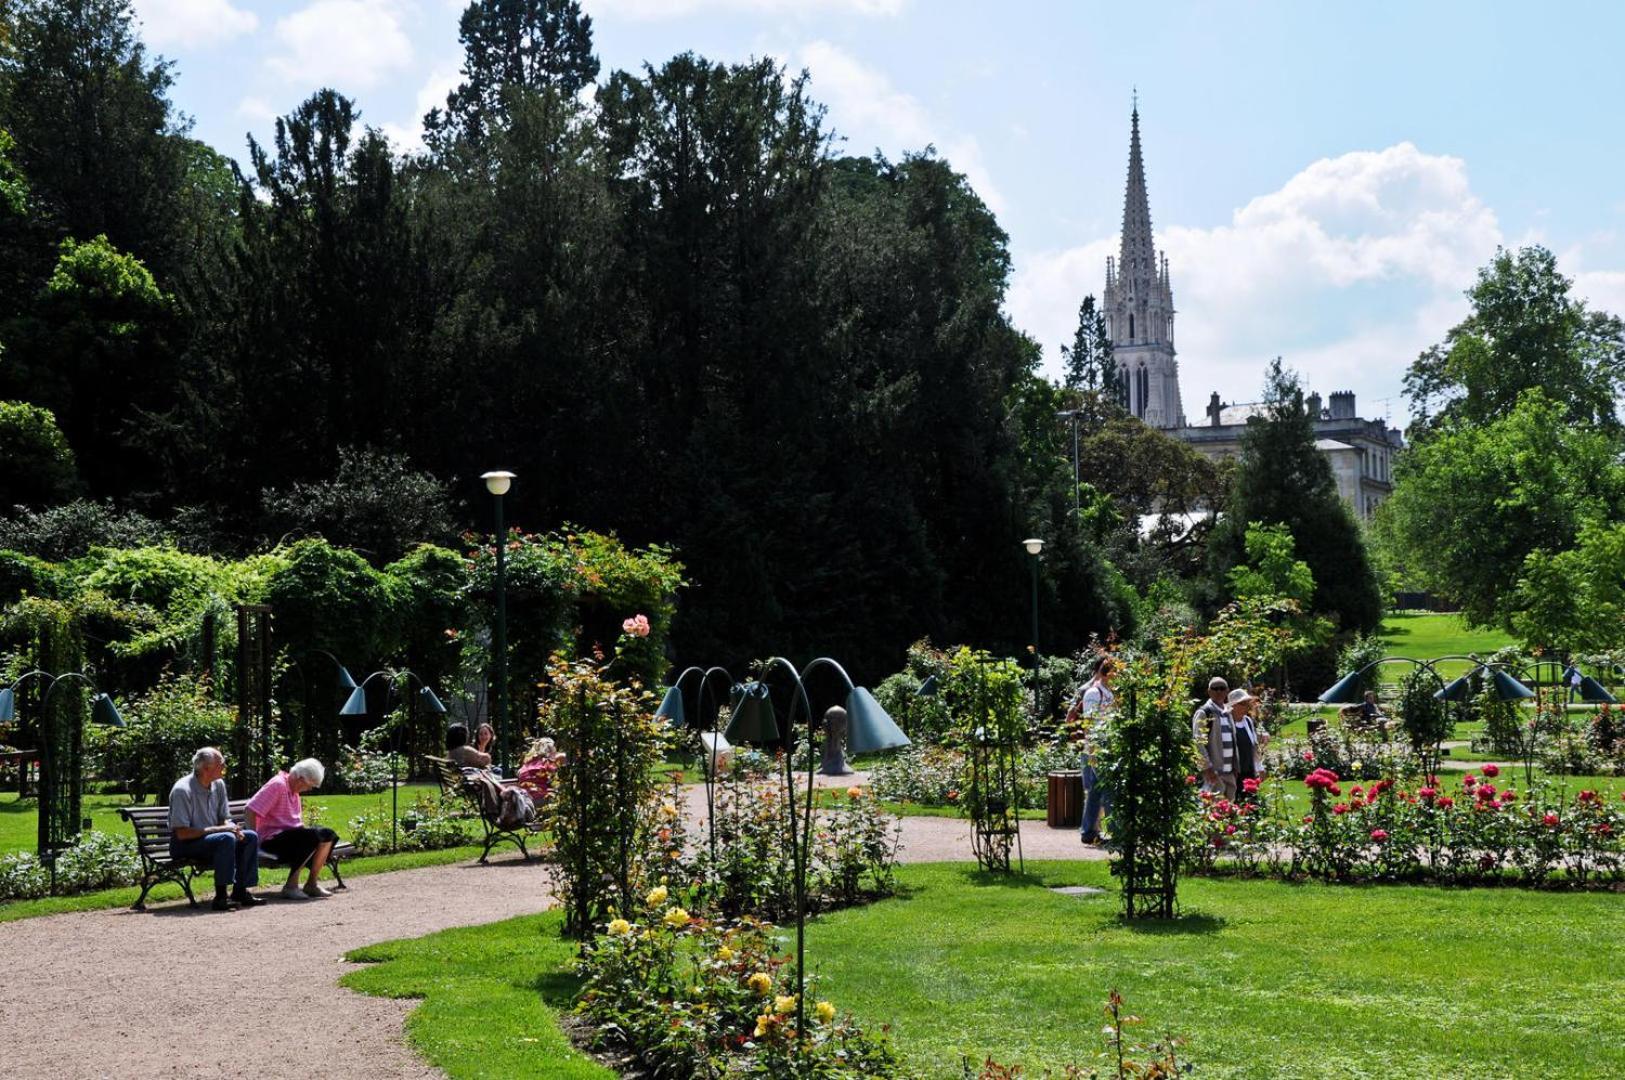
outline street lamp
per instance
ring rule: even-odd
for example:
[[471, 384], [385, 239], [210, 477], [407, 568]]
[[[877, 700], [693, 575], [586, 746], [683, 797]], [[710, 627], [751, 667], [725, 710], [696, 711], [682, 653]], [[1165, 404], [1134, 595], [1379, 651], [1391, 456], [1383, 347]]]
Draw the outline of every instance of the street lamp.
[[[910, 741], [867, 689], [856, 686], [842, 666], [830, 658], [817, 658], [800, 671], [786, 658], [774, 657], [766, 662], [760, 681], [736, 687], [735, 705], [726, 736], [733, 742], [764, 744], [783, 740], [786, 750], [787, 808], [792, 846], [796, 913], [796, 1030], [798, 1040], [804, 1039], [806, 878], [810, 861], [814, 783], [813, 747], [815, 714], [807, 688], [807, 680], [821, 668], [830, 671], [845, 689], [843, 704], [848, 713], [847, 746], [854, 755], [909, 746]], [[806, 796], [801, 812], [803, 818], [798, 838], [796, 796], [796, 785], [790, 780], [795, 747], [795, 726], [798, 709], [806, 716], [809, 732], [809, 754]], [[794, 685], [785, 725], [780, 728], [766, 679], [777, 672], [787, 675]]]
[[496, 677], [494, 711], [498, 767], [505, 775], [508, 769], [507, 748], [507, 712], [508, 708], [506, 611], [505, 592], [505, 555], [507, 544], [503, 497], [510, 489], [515, 473], [497, 470], [484, 473], [481, 477], [493, 499], [496, 546], [495, 622]]
[[[398, 848], [398, 796], [399, 786], [398, 767], [399, 731], [390, 718], [397, 681], [404, 678], [409, 682], [416, 680], [419, 686], [417, 697], [412, 700], [414, 718], [416, 704], [420, 702], [433, 713], [444, 715], [447, 710], [443, 703], [415, 672], [405, 669], [381, 669], [366, 676], [359, 685], [354, 685], [339, 714], [343, 716], [362, 716], [368, 713], [366, 687], [376, 678], [384, 678], [387, 688], [384, 711], [385, 723], [390, 725], [391, 749], [390, 753], [392, 810], [391, 820], [392, 852]], [[340, 665], [341, 680], [348, 678], [348, 672]]]
[[1039, 640], [1038, 574], [1038, 564], [1045, 541], [1036, 537], [1027, 539], [1022, 542], [1025, 550], [1030, 557], [1032, 589], [1032, 649], [1034, 660], [1034, 671], [1038, 672], [1040, 665]]

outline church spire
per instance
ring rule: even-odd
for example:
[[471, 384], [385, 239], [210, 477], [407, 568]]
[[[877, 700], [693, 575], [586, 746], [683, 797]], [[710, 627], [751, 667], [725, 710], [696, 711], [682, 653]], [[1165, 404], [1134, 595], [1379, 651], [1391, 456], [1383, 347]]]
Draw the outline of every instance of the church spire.
[[1137, 99], [1131, 115], [1131, 137], [1129, 165], [1122, 226], [1120, 259], [1116, 269], [1117, 277], [1136, 292], [1145, 295], [1141, 286], [1156, 283], [1160, 275], [1153, 244], [1152, 229], [1140, 136]]

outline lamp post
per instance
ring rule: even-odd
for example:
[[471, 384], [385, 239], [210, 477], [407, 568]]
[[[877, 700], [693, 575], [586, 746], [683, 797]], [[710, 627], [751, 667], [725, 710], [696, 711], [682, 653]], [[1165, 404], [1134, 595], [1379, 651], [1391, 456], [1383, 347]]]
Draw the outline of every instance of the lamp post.
[[1081, 498], [1079, 491], [1081, 482], [1080, 465], [1079, 421], [1082, 413], [1081, 409], [1059, 411], [1056, 416], [1070, 420], [1072, 435], [1072, 452], [1074, 507], [1075, 514], [1081, 510]]
[[[399, 731], [390, 717], [392, 700], [397, 688], [397, 682], [404, 677], [409, 682], [416, 680], [419, 688], [417, 696], [411, 699], [414, 717], [416, 705], [419, 701], [432, 712], [444, 715], [446, 707], [417, 674], [407, 669], [381, 669], [366, 676], [359, 685], [354, 685], [346, 701], [340, 710], [340, 715], [358, 716], [367, 714], [366, 686], [376, 677], [386, 680], [385, 723], [390, 725], [391, 749], [390, 753], [392, 810], [391, 821], [392, 851], [398, 850], [398, 796], [399, 786], [398, 767]], [[348, 672], [340, 665], [342, 678], [348, 678]]]
[[[776, 673], [789, 677], [793, 690], [785, 723], [781, 730], [766, 681], [736, 687], [736, 704], [727, 733], [731, 742], [770, 743], [783, 739], [788, 749], [786, 757], [787, 805], [792, 849], [796, 914], [796, 1029], [798, 1042], [804, 1039], [806, 881], [810, 856], [814, 782], [813, 753], [815, 713], [807, 690], [807, 679], [821, 669], [830, 671], [845, 688], [844, 705], [848, 713], [847, 746], [854, 754], [898, 748], [909, 745], [909, 740], [868, 690], [855, 685], [842, 666], [830, 658], [817, 658], [800, 671], [784, 657], [773, 657], [764, 664], [763, 680]], [[795, 726], [798, 708], [806, 716], [809, 732], [809, 756], [806, 795], [801, 811], [802, 819], [798, 835], [796, 787], [789, 774], [795, 747]]]
[[1040, 663], [1039, 636], [1038, 573], [1039, 561], [1045, 542], [1042, 538], [1033, 537], [1023, 541], [1023, 547], [1030, 557], [1032, 606], [1032, 634], [1031, 638], [1035, 674], [1039, 669]]
[[495, 616], [494, 640], [496, 676], [494, 694], [494, 711], [498, 766], [505, 776], [508, 770], [507, 741], [507, 713], [508, 709], [505, 571], [506, 534], [503, 497], [510, 489], [515, 473], [500, 471], [487, 471], [481, 477], [493, 498], [496, 545]]

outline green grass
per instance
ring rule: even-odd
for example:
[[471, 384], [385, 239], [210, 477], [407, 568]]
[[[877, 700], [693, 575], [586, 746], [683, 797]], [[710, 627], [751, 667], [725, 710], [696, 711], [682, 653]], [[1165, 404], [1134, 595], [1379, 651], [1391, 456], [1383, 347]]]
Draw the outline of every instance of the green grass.
[[[1458, 615], [1431, 613], [1397, 613], [1386, 617], [1381, 628], [1381, 635], [1391, 655], [1401, 655], [1424, 660], [1442, 656], [1473, 653], [1483, 655], [1515, 643], [1511, 636], [1499, 630], [1478, 630], [1469, 628]], [[1441, 675], [1453, 676], [1464, 672], [1472, 666], [1464, 660], [1440, 664]], [[1403, 668], [1396, 667], [1395, 672], [1403, 675]]]
[[347, 959], [377, 965], [347, 974], [341, 982], [351, 989], [383, 997], [423, 999], [406, 1021], [407, 1038], [430, 1062], [454, 1077], [502, 1080], [519, 1075], [544, 1080], [612, 1080], [617, 1075], [574, 1050], [558, 1026], [558, 1011], [566, 1010], [578, 984], [571, 971], [576, 947], [560, 937], [561, 916], [555, 912], [445, 931], [417, 939], [387, 942], [351, 952]]
[[[1102, 1045], [1100, 1007], [1109, 988], [1120, 989], [1148, 1035], [1179, 1033], [1204, 1077], [1427, 1077], [1464, 1075], [1605, 1077], [1625, 1074], [1625, 1032], [1614, 1015], [1625, 993], [1625, 905], [1611, 894], [1379, 886], [1357, 888], [1238, 880], [1187, 879], [1180, 889], [1185, 916], [1173, 924], [1126, 925], [1119, 920], [1114, 881], [1100, 863], [1033, 863], [1025, 878], [995, 879], [961, 863], [903, 867], [904, 898], [826, 916], [809, 925], [809, 964], [823, 979], [819, 992], [873, 1027], [890, 1022], [904, 1060], [928, 1077], [957, 1078], [960, 1055], [1022, 1061], [1029, 1070], [1092, 1061]], [[349, 958], [379, 965], [345, 977], [351, 988], [385, 996], [423, 998], [406, 1027], [414, 1045], [452, 1077], [606, 1078], [612, 1075], [569, 1050], [555, 1023], [576, 985], [568, 970], [572, 949], [558, 938], [559, 915], [550, 913], [360, 949]], [[1047, 891], [1060, 883], [1107, 888], [1103, 896], [1078, 899]]]

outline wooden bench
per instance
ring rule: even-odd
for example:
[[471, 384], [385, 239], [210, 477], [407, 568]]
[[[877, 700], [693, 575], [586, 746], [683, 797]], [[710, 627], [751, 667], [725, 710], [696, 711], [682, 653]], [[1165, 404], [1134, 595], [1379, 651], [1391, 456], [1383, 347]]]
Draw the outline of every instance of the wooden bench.
[[[202, 859], [174, 859], [170, 852], [169, 808], [165, 806], [148, 807], [120, 807], [120, 815], [134, 826], [138, 850], [142, 863], [141, 893], [133, 907], [137, 911], [145, 911], [145, 899], [151, 888], [164, 881], [173, 881], [181, 886], [190, 904], [198, 906], [191, 885], [193, 878], [212, 869], [212, 863]], [[342, 859], [355, 853], [355, 847], [345, 840], [334, 845], [327, 862], [333, 873], [336, 889], [346, 889], [340, 866]], [[230, 815], [235, 822], [245, 827], [247, 799], [229, 802]], [[262, 867], [273, 868], [286, 865], [281, 859], [261, 848], [257, 860]]]
[[[460, 766], [446, 758], [425, 755], [425, 760], [432, 766], [444, 797], [459, 796], [468, 803], [484, 828], [484, 844], [479, 864], [488, 864], [489, 853], [497, 843], [513, 842], [527, 861], [531, 858], [526, 842], [526, 837], [533, 837], [541, 832], [542, 827], [537, 819], [513, 829], [500, 827], [495, 816], [487, 812], [477, 790], [470, 782]], [[505, 787], [518, 783], [513, 779], [503, 779], [500, 784]]]

